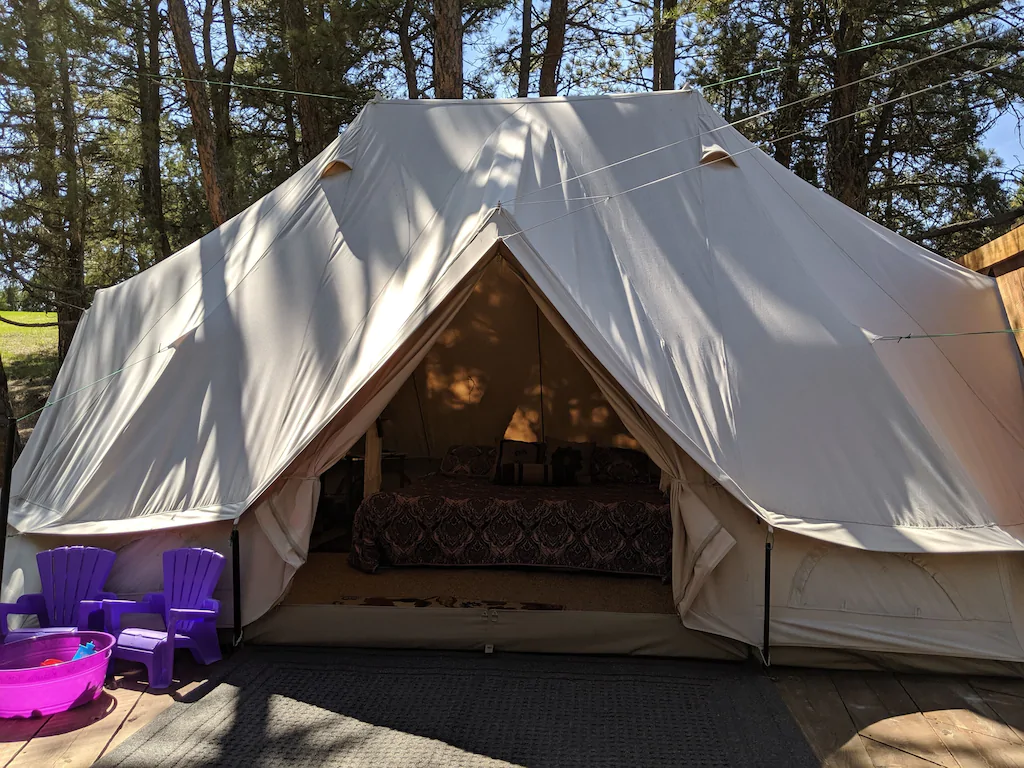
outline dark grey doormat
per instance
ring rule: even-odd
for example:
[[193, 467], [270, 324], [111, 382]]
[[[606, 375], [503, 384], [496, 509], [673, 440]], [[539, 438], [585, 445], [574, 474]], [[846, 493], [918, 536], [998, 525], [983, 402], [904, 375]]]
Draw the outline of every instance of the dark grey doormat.
[[511, 764], [534, 767], [587, 768], [714, 766], [808, 768], [818, 763], [771, 683], [754, 669], [735, 664], [635, 658], [316, 649], [249, 648], [228, 661], [223, 677], [192, 703], [178, 702], [100, 762], [100, 766], [342, 766], [349, 768], [442, 766], [495, 767]]

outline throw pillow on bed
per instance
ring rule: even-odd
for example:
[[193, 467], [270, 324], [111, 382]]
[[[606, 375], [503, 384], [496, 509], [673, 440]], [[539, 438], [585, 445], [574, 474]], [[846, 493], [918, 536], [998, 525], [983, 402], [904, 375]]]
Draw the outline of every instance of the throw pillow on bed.
[[502, 483], [502, 467], [517, 464], [538, 464], [543, 462], [544, 450], [544, 443], [518, 441], [514, 440], [502, 439], [498, 445], [493, 477], [495, 483]]
[[572, 442], [550, 437], [546, 443], [546, 453], [545, 462], [554, 466], [559, 466], [563, 468], [555, 472], [556, 478], [560, 473], [564, 480], [561, 484], [574, 485], [591, 485], [591, 472], [592, 458], [596, 443], [590, 442]]
[[489, 477], [495, 462], [496, 449], [491, 446], [455, 445], [448, 449], [441, 463], [440, 470], [441, 475], [452, 476]]
[[646, 485], [657, 481], [658, 475], [652, 468], [652, 463], [646, 454], [641, 451], [623, 448], [598, 446], [594, 451], [592, 465], [593, 479], [594, 483], [614, 483], [640, 485]]
[[547, 456], [544, 462], [501, 462], [496, 466], [494, 481], [499, 484], [514, 485], [576, 486], [583, 468], [582, 451], [567, 445], [558, 448]]
[[498, 466], [495, 475], [495, 482], [504, 485], [556, 485], [553, 478], [551, 465], [543, 463], [507, 463]]

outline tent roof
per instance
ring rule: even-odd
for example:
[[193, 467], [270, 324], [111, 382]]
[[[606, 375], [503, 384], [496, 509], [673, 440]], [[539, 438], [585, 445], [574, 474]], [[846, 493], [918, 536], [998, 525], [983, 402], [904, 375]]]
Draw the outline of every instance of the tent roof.
[[[718, 481], [770, 524], [865, 550], [952, 552], [1024, 548], [1024, 390], [1014, 340], [1005, 334], [891, 342], [877, 336], [989, 330], [1007, 325], [994, 282], [928, 252], [850, 210], [777, 164], [728, 126], [695, 91], [656, 94], [517, 100], [373, 102], [315, 161], [235, 218], [157, 266], [96, 295], [14, 476], [11, 522], [19, 531], [85, 533], [143, 530], [237, 517], [256, 500], [501, 238], [548, 300], [636, 402]], [[699, 164], [714, 144], [733, 155], [732, 163]], [[338, 160], [352, 170], [322, 174]]]

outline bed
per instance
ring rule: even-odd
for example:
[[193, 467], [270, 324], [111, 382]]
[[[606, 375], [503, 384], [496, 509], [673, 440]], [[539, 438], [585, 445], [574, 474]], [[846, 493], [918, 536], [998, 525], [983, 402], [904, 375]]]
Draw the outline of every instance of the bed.
[[372, 573], [382, 566], [525, 566], [668, 577], [671, 565], [671, 520], [668, 499], [655, 485], [611, 484], [561, 487], [496, 485], [483, 477], [434, 475], [423, 478], [403, 489], [373, 494], [365, 499], [355, 513], [350, 563], [354, 568]]

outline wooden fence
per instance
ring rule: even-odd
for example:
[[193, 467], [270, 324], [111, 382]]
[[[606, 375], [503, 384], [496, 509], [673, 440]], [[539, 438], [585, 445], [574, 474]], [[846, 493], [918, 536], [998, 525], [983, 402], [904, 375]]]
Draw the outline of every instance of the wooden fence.
[[[1019, 226], [1006, 234], [963, 256], [958, 262], [973, 270], [990, 276], [996, 279], [1006, 310], [1011, 328], [1024, 328], [1024, 226]], [[1017, 343], [1024, 355], [1024, 334], [1016, 334]]]

